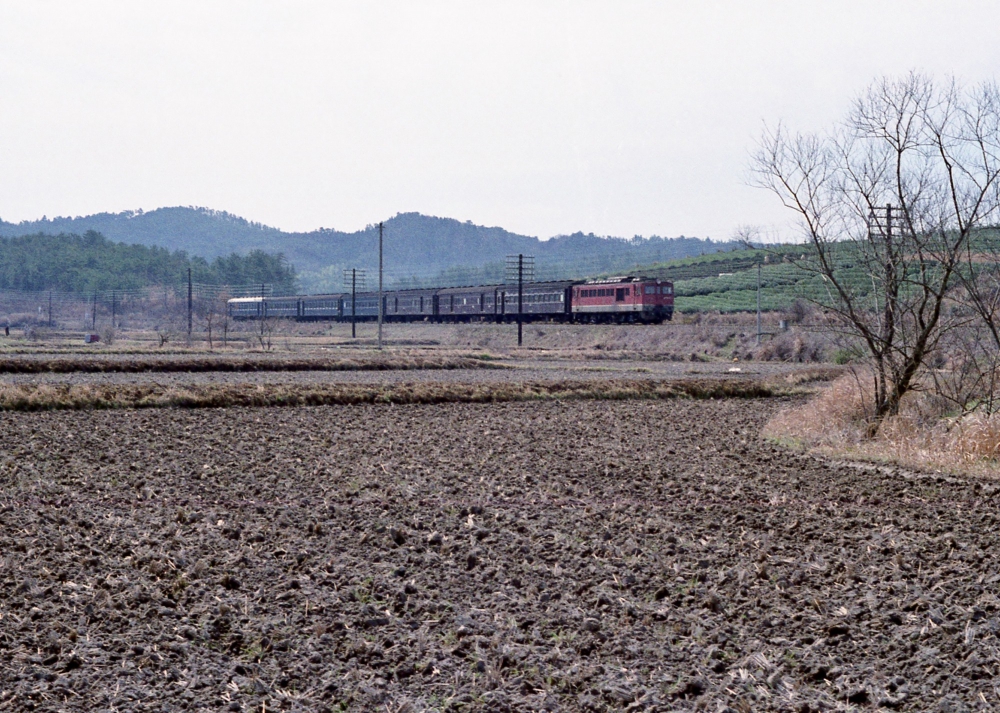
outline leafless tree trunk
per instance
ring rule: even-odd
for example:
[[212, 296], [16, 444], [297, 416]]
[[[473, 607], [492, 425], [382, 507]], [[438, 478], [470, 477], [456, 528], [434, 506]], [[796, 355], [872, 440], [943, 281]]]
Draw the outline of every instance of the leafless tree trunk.
[[206, 328], [210, 351], [214, 351], [213, 334], [213, 324], [216, 318], [216, 314], [214, 310], [210, 308], [205, 315]]
[[256, 335], [261, 348], [265, 351], [271, 351], [274, 334], [277, 324], [276, 318], [272, 317], [263, 317], [258, 320]]
[[828, 135], [792, 135], [780, 127], [765, 131], [751, 163], [756, 183], [773, 191], [795, 213], [813, 254], [802, 266], [821, 277], [829, 295], [821, 302], [838, 316], [842, 330], [864, 348], [871, 371], [873, 395], [869, 434], [873, 436], [886, 416], [897, 414], [901, 398], [916, 385], [925, 363], [948, 330], [968, 325], [967, 315], [948, 307], [968, 271], [972, 238], [997, 215], [1000, 199], [1000, 97], [995, 83], [967, 91], [953, 81], [941, 85], [913, 72], [903, 79], [877, 81], [857, 100], [844, 122]]

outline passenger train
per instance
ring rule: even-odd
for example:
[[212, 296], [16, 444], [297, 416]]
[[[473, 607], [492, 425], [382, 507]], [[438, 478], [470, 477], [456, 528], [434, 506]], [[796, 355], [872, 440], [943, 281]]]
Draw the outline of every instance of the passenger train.
[[[585, 323], [661, 323], [672, 318], [674, 297], [671, 281], [631, 276], [622, 276], [589, 281], [532, 282], [523, 284], [520, 310], [523, 321], [555, 321]], [[387, 322], [431, 321], [435, 322], [516, 321], [518, 317], [518, 286], [508, 284], [467, 287], [392, 290], [383, 292], [383, 320]], [[236, 319], [286, 318], [298, 320], [370, 321], [378, 318], [378, 292], [357, 293], [354, 303], [350, 292], [338, 294], [277, 297], [248, 297], [229, 299], [228, 304], [229, 315]]]

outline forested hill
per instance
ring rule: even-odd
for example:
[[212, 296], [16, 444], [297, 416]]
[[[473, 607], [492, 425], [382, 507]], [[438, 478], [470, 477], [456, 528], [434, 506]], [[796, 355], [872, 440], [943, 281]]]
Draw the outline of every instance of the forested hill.
[[0, 288], [29, 291], [50, 290], [73, 292], [140, 289], [145, 287], [176, 284], [185, 280], [189, 267], [195, 282], [210, 284], [247, 285], [267, 283], [280, 292], [292, 292], [296, 287], [294, 270], [282, 256], [255, 250], [243, 255], [219, 256], [210, 262], [201, 257], [190, 257], [183, 251], [171, 251], [164, 248], [112, 242], [92, 230], [82, 235], [28, 235], [0, 239]]
[[[505, 255], [521, 253], [535, 256], [539, 277], [579, 277], [627, 269], [632, 266], [732, 249], [736, 244], [693, 238], [609, 238], [580, 233], [543, 240], [492, 227], [405, 212], [385, 221], [385, 266], [389, 284], [463, 283], [498, 278]], [[226, 213], [202, 208], [173, 207], [144, 212], [103, 213], [85, 217], [45, 219], [15, 224], [0, 220], [0, 236], [99, 232], [110, 240], [180, 250], [209, 260], [235, 252], [245, 254], [253, 250], [284, 254], [298, 271], [301, 286], [310, 292], [341, 288], [342, 269], [356, 266], [373, 271], [377, 264], [377, 225], [348, 233], [324, 228], [304, 233], [285, 232]]]

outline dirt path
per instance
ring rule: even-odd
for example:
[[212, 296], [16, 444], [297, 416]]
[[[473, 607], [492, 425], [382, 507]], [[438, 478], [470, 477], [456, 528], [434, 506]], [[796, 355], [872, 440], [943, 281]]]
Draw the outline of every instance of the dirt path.
[[827, 463], [762, 444], [756, 434], [778, 401], [642, 401], [0, 414], [0, 710], [338, 709], [367, 710], [604, 710], [815, 711], [883, 706], [912, 711], [994, 710], [999, 706], [997, 486]]

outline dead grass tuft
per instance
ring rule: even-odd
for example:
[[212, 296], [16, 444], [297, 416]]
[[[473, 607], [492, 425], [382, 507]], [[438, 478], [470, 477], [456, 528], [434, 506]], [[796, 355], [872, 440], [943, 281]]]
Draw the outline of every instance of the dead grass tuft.
[[911, 392], [902, 401], [899, 415], [885, 420], [874, 440], [866, 439], [866, 404], [871, 403], [867, 381], [850, 374], [840, 377], [810, 400], [781, 411], [765, 426], [764, 436], [827, 454], [881, 461], [891, 461], [917, 469], [941, 469], [954, 471], [995, 472], [1000, 464], [1000, 415], [977, 413], [962, 415], [950, 413], [948, 402], [928, 392]]

